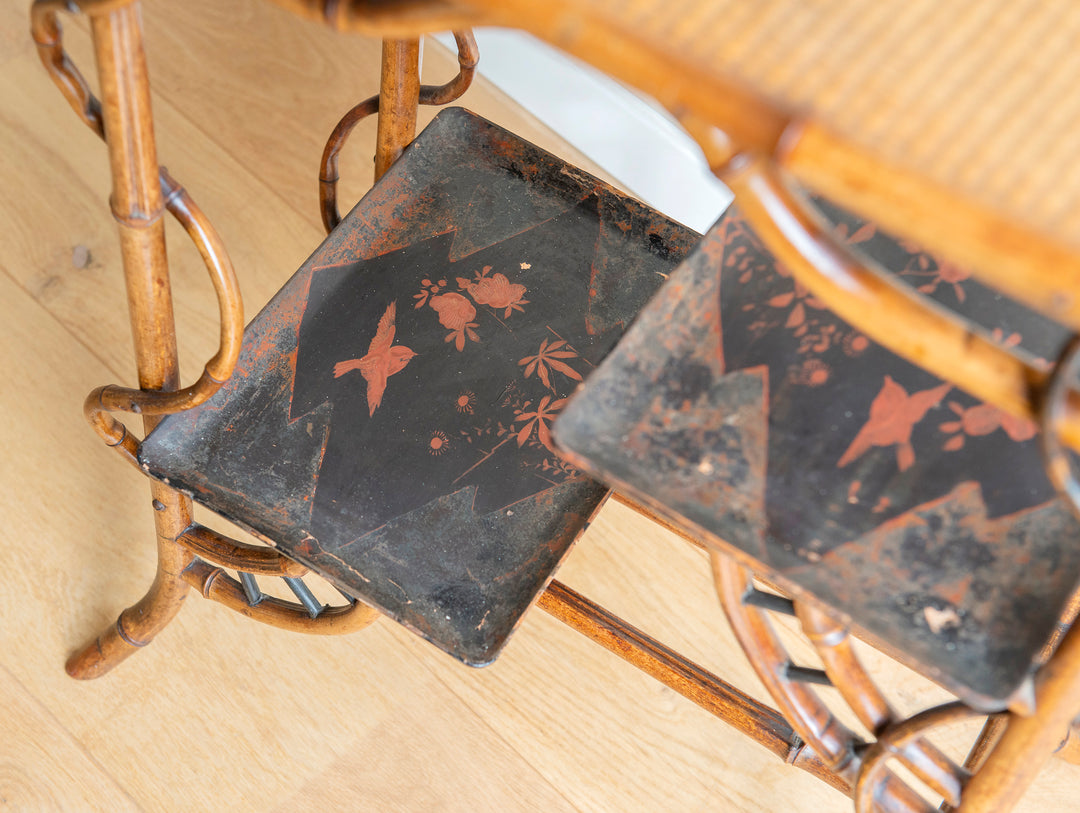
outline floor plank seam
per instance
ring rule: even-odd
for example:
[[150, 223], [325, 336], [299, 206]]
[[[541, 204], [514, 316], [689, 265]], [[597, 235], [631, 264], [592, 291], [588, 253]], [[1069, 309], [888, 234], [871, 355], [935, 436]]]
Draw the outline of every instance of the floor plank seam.
[[54, 724], [67, 735], [71, 742], [77, 746], [80, 752], [94, 768], [107, 778], [121, 795], [130, 802], [136, 810], [145, 810], [128, 791], [116, 775], [97, 759], [93, 752], [56, 716], [50, 708], [46, 705], [15, 675], [4, 664], [0, 663], [0, 670], [23, 692], [30, 698], [37, 707], [40, 714]]

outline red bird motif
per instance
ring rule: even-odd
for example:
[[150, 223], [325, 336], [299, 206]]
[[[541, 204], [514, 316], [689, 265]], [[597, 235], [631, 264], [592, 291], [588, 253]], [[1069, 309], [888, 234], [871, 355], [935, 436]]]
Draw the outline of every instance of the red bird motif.
[[903, 387], [886, 374], [882, 389], [871, 404], [869, 418], [839, 461], [837, 467], [843, 467], [858, 458], [874, 446], [886, 447], [897, 444], [897, 461], [900, 471], [906, 471], [915, 461], [915, 453], [910, 441], [914, 426], [922, 420], [930, 409], [938, 405], [952, 385], [946, 384], [910, 395]]
[[380, 404], [390, 376], [403, 370], [416, 353], [410, 349], [401, 345], [393, 346], [395, 333], [396, 303], [392, 302], [379, 321], [376, 333], [369, 346], [367, 354], [363, 358], [346, 360], [336, 363], [334, 369], [334, 377], [338, 378], [353, 370], [359, 370], [367, 383], [367, 399], [370, 417]]

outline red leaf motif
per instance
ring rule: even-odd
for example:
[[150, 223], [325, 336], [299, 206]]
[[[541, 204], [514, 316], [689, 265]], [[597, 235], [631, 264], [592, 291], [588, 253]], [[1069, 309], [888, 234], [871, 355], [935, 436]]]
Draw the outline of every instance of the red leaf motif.
[[517, 435], [517, 444], [519, 448], [524, 445], [530, 434], [534, 423], [535, 423], [535, 418], [527, 423]]
[[876, 227], [871, 223], [867, 223], [858, 229], [848, 240], [849, 243], [860, 243], [872, 239], [876, 232]]
[[805, 320], [805, 310], [802, 303], [800, 301], [791, 311], [784, 326], [789, 328], [801, 326]]
[[951, 438], [943, 445], [943, 449], [947, 451], [953, 451], [961, 449], [964, 445], [965, 441], [964, 435], [957, 435]]
[[779, 308], [788, 306], [794, 298], [794, 292], [790, 292], [788, 293], [775, 296], [768, 300], [767, 304], [773, 307]]
[[972, 436], [980, 436], [987, 435], [997, 430], [1001, 425], [1001, 417], [1003, 413], [997, 408], [988, 404], [980, 404], [967, 410], [964, 414], [962, 420], [965, 433]]
[[581, 375], [564, 363], [553, 359], [549, 357], [548, 364], [552, 369], [560, 371], [572, 379], [580, 381], [583, 380]]
[[540, 365], [538, 368], [539, 377], [546, 387], [551, 388], [551, 385], [548, 371], [548, 367], [545, 365]]
[[518, 366], [527, 365], [523, 376], [528, 378], [534, 370], [538, 373], [540, 379], [548, 389], [554, 390], [551, 380], [550, 370], [558, 371], [575, 380], [582, 380], [581, 375], [567, 364], [558, 359], [564, 359], [577, 358], [576, 354], [563, 339], [549, 345], [546, 338], [541, 344], [535, 356], [529, 356], [519, 361]]
[[537, 427], [537, 434], [540, 441], [545, 447], [552, 451], [554, 451], [550, 432], [547, 426], [543, 421], [539, 421]]

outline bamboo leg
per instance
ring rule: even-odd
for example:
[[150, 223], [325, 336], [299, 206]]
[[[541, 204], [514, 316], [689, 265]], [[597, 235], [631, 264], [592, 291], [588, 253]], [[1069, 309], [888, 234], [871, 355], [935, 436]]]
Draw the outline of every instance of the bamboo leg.
[[[101, 88], [103, 113], [113, 181], [111, 208], [118, 223], [140, 388], [147, 390], [174, 390], [179, 385], [174, 321], [166, 258], [163, 217], [164, 211], [150, 109], [150, 97], [138, 3], [132, 3], [92, 16], [92, 30]], [[151, 485], [158, 542], [158, 571], [147, 596], [128, 609], [102, 635], [72, 655], [67, 664], [67, 672], [75, 678], [93, 678], [105, 673], [154, 637], [178, 611], [189, 589], [180, 574], [193, 557], [174, 541], [192, 521], [190, 500], [157, 483]], [[157, 420], [148, 416], [143, 421], [148, 432]]]
[[1080, 626], [1074, 625], [1064, 638], [1058, 650], [1037, 676], [1035, 714], [1025, 717], [1010, 715], [1008, 724], [997, 745], [987, 758], [981, 770], [972, 777], [962, 796], [961, 813], [1000, 813], [1012, 808], [1046, 761], [1062, 742], [1062, 738], [1080, 709]]
[[398, 157], [415, 135], [420, 86], [419, 81], [419, 63], [420, 43], [419, 40], [383, 40], [382, 65], [377, 136], [377, 150], [375, 160], [375, 179], [380, 178]]

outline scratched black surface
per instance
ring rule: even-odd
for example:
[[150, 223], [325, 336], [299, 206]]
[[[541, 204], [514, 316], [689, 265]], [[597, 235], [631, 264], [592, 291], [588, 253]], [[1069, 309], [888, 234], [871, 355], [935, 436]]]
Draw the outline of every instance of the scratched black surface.
[[[1019, 687], [1080, 576], [1080, 527], [1044, 475], [1033, 425], [1008, 418], [871, 342], [823, 307], [767, 253], [737, 211], [730, 212], [710, 232], [556, 422], [555, 435], [574, 460], [783, 582], [796, 594], [815, 596], [884, 646], [980, 707], [1000, 707]], [[898, 281], [983, 324], [1001, 343], [1020, 346], [1037, 358], [1054, 359], [1067, 336], [1062, 329], [979, 284], [961, 271], [822, 202], [838, 237], [891, 270]]]
[[[605, 356], [634, 316], [699, 237], [560, 161], [463, 110], [441, 113], [248, 328], [237, 374], [215, 398], [196, 410], [169, 418], [145, 441], [140, 457], [152, 475], [169, 481], [228, 518], [253, 529], [294, 557], [468, 663], [482, 665], [494, 657], [601, 501], [606, 490], [557, 458], [547, 428], [576, 384]], [[378, 358], [389, 372], [383, 385], [370, 367]]]

